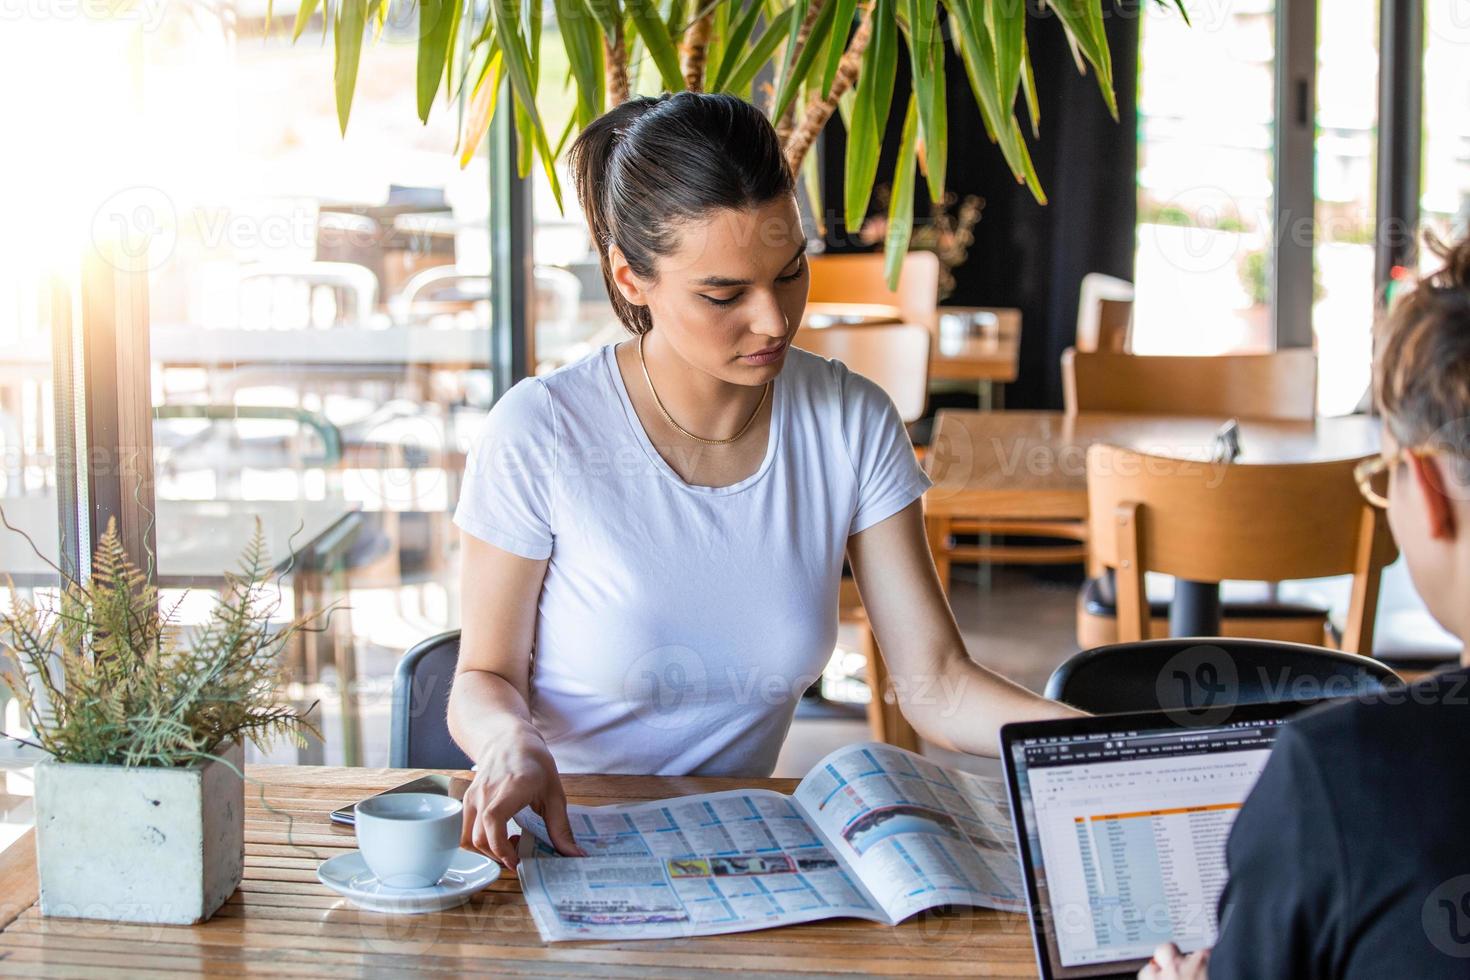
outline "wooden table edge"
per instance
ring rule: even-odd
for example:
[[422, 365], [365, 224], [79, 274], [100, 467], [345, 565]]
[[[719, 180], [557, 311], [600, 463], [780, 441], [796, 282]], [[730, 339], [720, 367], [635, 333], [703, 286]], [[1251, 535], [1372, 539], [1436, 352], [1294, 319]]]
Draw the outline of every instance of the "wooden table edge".
[[34, 834], [34, 829], [27, 829], [22, 836], [0, 853], [0, 933], [6, 929], [39, 899]]

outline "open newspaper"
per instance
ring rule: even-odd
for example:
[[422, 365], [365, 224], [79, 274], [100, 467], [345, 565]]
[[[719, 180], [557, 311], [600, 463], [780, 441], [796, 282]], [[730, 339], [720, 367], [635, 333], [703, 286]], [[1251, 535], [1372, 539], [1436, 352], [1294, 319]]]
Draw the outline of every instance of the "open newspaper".
[[867, 742], [830, 753], [810, 771], [791, 796], [763, 790], [732, 790], [643, 803], [568, 809], [573, 832], [588, 857], [561, 857], [547, 841], [544, 823], [528, 809], [515, 818], [522, 829], [519, 872], [523, 892], [544, 940], [655, 938], [735, 932], [834, 917], [858, 917], [894, 924], [922, 910], [942, 905], [967, 905], [1024, 911], [1025, 902], [1003, 779], [953, 770], [896, 747]]

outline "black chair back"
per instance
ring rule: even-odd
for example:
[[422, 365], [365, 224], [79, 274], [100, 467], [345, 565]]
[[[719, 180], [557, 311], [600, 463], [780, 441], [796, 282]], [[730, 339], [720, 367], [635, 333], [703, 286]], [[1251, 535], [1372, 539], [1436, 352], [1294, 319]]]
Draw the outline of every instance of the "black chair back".
[[460, 630], [453, 630], [434, 636], [419, 643], [406, 652], [395, 671], [393, 686], [389, 765], [397, 768], [469, 769], [473, 763], [451, 738], [447, 724], [447, 707], [459, 652]]
[[1109, 645], [1077, 653], [1055, 670], [1046, 686], [1046, 695], [1093, 714], [1159, 710], [1197, 711], [1216, 705], [1260, 703], [1373, 694], [1403, 683], [1387, 665], [1371, 658], [1304, 644], [1236, 638], [1171, 638]]

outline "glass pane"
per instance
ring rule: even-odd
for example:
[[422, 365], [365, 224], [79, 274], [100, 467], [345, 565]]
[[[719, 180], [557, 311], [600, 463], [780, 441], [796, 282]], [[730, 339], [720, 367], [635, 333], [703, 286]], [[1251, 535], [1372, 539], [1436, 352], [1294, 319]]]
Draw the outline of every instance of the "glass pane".
[[[597, 251], [588, 234], [584, 214], [577, 201], [574, 186], [564, 156], [556, 165], [564, 210], [559, 210], [549, 181], [538, 160], [530, 172], [534, 221], [533, 230], [535, 330], [532, 342], [536, 374], [544, 374], [628, 335], [614, 316], [601, 275]], [[560, 135], [574, 111], [574, 87], [562, 84], [568, 73], [568, 61], [556, 19], [548, 13], [542, 43], [542, 61], [538, 92], [547, 93], [541, 109], [549, 132]]]
[[[1421, 229], [1447, 239], [1470, 233], [1470, 10], [1462, 0], [1426, 0], [1427, 27], [1425, 32], [1423, 150]], [[1421, 271], [1430, 271], [1436, 264], [1431, 252], [1421, 247]]]
[[[169, 246], [151, 269], [150, 298], [155, 455], [161, 584], [207, 595], [235, 560], [259, 516], [282, 583], [280, 619], [342, 603], [323, 628], [289, 647], [293, 698], [313, 705], [326, 740], [301, 751], [281, 744], [273, 760], [386, 765], [392, 670], [407, 647], [457, 624], [457, 538], [450, 521], [470, 439], [491, 398], [489, 174], [485, 148], [459, 166], [455, 112], [439, 100], [426, 126], [415, 109], [416, 8], [396, 4], [379, 41], [366, 41], [348, 133], [341, 136], [334, 103], [332, 47], [320, 44], [320, 11], [298, 44], [289, 41], [296, 5], [277, 1], [270, 37], [264, 36], [264, 3], [211, 11], [193, 4], [164, 7], [158, 28], [140, 33], [128, 87], [135, 91], [132, 137], [150, 185], [139, 190], [139, 217], [164, 229]], [[184, 606], [185, 615], [204, 615], [203, 602]]]
[[1313, 324], [1319, 360], [1319, 409], [1326, 415], [1350, 414], [1368, 391], [1371, 373], [1375, 251], [1378, 53], [1378, 3], [1374, 0], [1323, 0], [1319, 3], [1316, 150], [1316, 217]]
[[1207, 354], [1268, 349], [1272, 346], [1268, 267], [1271, 240], [1274, 95], [1274, 5], [1272, 0], [1242, 0], [1228, 5], [1187, 2], [1192, 25], [1187, 25], [1173, 5], [1145, 4], [1141, 27], [1139, 99], [1139, 200], [1133, 342], [1135, 352], [1153, 354]]
[[[97, 47], [98, 34], [79, 35], [62, 20], [10, 23], [0, 29], [0, 89], [12, 95], [0, 100], [0, 132], [27, 135], [7, 145], [0, 199], [6, 230], [0, 237], [0, 507], [7, 523], [24, 531], [25, 537], [0, 526], [0, 605], [8, 612], [17, 598], [54, 608], [60, 577], [52, 566], [58, 558], [58, 514], [55, 464], [56, 450], [51, 323], [53, 282], [76, 310], [80, 292], [80, 261], [93, 203], [85, 192], [94, 186], [95, 158], [89, 159], [83, 143], [98, 137], [69, 122], [57, 107], [80, 104], [96, 86], [86, 78], [57, 71], [65, 56], [85, 57]], [[0, 852], [17, 840], [34, 821], [31, 764], [40, 754], [10, 738], [0, 738]], [[17, 700], [0, 680], [0, 731], [19, 738], [30, 735]], [[19, 92], [46, 93], [44, 98], [14, 97]]]

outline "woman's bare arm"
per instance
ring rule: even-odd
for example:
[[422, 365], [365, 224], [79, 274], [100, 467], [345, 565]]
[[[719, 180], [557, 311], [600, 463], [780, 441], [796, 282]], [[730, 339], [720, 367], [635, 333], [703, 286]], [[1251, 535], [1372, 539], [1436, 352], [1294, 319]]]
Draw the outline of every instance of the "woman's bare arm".
[[539, 596], [548, 561], [525, 559], [466, 534], [462, 534], [461, 633], [459, 659], [449, 701], [448, 726], [455, 741], [477, 764], [477, 773], [465, 797], [463, 843], [514, 868], [517, 859], [505, 823], [527, 804], [543, 816], [552, 841], [564, 853], [579, 853], [567, 820], [565, 798], [551, 753], [532, 723], [529, 707], [530, 668]]
[[1041, 697], [971, 661], [938, 577], [923, 526], [921, 502], [917, 500], [902, 511], [849, 538], [848, 555], [863, 602], [905, 719], [927, 740], [947, 749], [994, 756], [999, 752], [998, 729], [1006, 722], [1078, 714], [1075, 710]]

